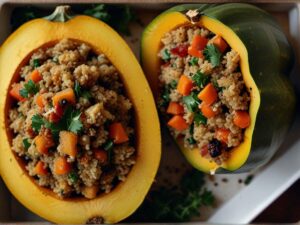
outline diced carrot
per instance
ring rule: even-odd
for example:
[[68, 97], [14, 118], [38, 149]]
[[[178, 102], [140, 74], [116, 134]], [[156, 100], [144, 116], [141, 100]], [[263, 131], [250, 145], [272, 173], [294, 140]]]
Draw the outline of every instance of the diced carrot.
[[178, 92], [184, 96], [185, 96], [189, 95], [193, 87], [193, 83], [192, 80], [187, 77], [188, 76], [182, 75], [179, 80], [177, 87]]
[[210, 105], [209, 105], [204, 102], [202, 102], [199, 106], [203, 115], [207, 118], [211, 118], [215, 116], [216, 114], [216, 112], [214, 112]]
[[215, 132], [215, 136], [218, 140], [223, 142], [224, 143], [228, 143], [228, 137], [230, 133], [231, 132], [227, 129], [223, 128], [218, 128]]
[[54, 173], [58, 175], [64, 175], [70, 172], [71, 170], [71, 165], [67, 160], [65, 157], [59, 157], [54, 160]]
[[192, 56], [200, 58], [204, 58], [203, 52], [202, 51], [195, 48], [192, 48], [191, 45], [188, 49], [188, 54]]
[[218, 35], [214, 37], [213, 40], [213, 44], [218, 48], [221, 53], [222, 53], [227, 49], [228, 45], [226, 42], [221, 36]]
[[168, 125], [173, 128], [179, 131], [181, 131], [186, 130], [189, 126], [189, 125], [182, 116], [178, 115], [174, 115], [168, 122]]
[[68, 88], [66, 89], [56, 93], [53, 97], [52, 99], [53, 101], [53, 105], [55, 106], [61, 103], [62, 100], [64, 99], [68, 101], [68, 103], [75, 104], [76, 102], [75, 94], [72, 88]]
[[60, 131], [59, 136], [59, 150], [64, 153], [72, 157], [75, 157], [77, 154], [77, 144], [78, 138], [76, 134], [72, 132], [66, 131]]
[[192, 41], [191, 45], [188, 49], [188, 54], [193, 56], [196, 57], [203, 58], [202, 50], [204, 49], [208, 42], [208, 39], [205, 38], [200, 35], [195, 35]]
[[110, 125], [109, 130], [109, 137], [114, 140], [114, 143], [119, 144], [125, 142], [127, 142], [129, 140], [128, 136], [125, 131], [121, 123], [114, 123]]
[[26, 77], [26, 81], [32, 80], [34, 83], [40, 82], [38, 81], [42, 80], [42, 77], [39, 71], [38, 70], [34, 70], [30, 75]]
[[20, 91], [23, 88], [21, 84], [19, 83], [15, 84], [14, 84], [9, 93], [10, 93], [10, 95], [14, 98], [19, 101], [24, 101], [25, 99], [25, 98], [21, 96]]
[[97, 193], [99, 189], [99, 185], [92, 185], [94, 186], [89, 186], [91, 187], [87, 186], [83, 187], [82, 192], [82, 193], [84, 196], [85, 197], [88, 199], [92, 199], [96, 197], [97, 195]]
[[44, 106], [44, 98], [43, 94], [39, 94], [36, 98], [36, 104], [41, 108], [45, 107]]
[[105, 150], [97, 149], [93, 151], [94, 153], [95, 158], [99, 161], [101, 162], [99, 163], [106, 163], [108, 158], [107, 152]]
[[48, 152], [49, 148], [53, 147], [55, 144], [51, 137], [50, 137], [43, 135], [39, 135], [35, 137], [34, 141], [37, 151], [42, 154], [48, 154]]
[[183, 114], [184, 113], [184, 109], [183, 106], [176, 102], [170, 102], [168, 107], [167, 109], [167, 113], [175, 115]]
[[235, 125], [241, 128], [245, 128], [249, 127], [250, 123], [250, 116], [248, 112], [246, 111], [235, 111], [233, 121]]
[[209, 84], [205, 86], [203, 90], [198, 94], [198, 98], [204, 102], [208, 105], [210, 105], [216, 101], [218, 96], [218, 94], [212, 83], [209, 83]]
[[45, 164], [41, 161], [39, 161], [35, 166], [35, 173], [38, 175], [47, 175], [48, 173], [47, 169], [45, 168]]

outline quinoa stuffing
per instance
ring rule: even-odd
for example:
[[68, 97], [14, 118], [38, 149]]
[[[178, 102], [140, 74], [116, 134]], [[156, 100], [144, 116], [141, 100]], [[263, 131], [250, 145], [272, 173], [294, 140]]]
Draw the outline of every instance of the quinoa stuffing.
[[239, 54], [227, 44], [223, 38], [202, 27], [193, 25], [179, 27], [165, 34], [161, 41], [162, 47], [158, 55], [162, 63], [159, 77], [160, 93], [158, 104], [160, 109], [168, 121], [168, 125], [173, 136], [177, 139], [183, 139], [184, 146], [191, 149], [198, 148], [200, 155], [220, 165], [226, 162], [232, 149], [240, 145], [243, 141], [244, 131], [250, 124], [249, 108], [250, 100], [249, 93], [243, 79], [239, 64], [240, 60]]
[[61, 198], [79, 196], [83, 196], [89, 199], [95, 198], [100, 193], [108, 193], [119, 183], [125, 180], [135, 162], [136, 151], [134, 144], [134, 138], [133, 109], [131, 101], [127, 98], [117, 70], [103, 54], [96, 54], [89, 45], [74, 40], [64, 39], [51, 47], [39, 49], [33, 53], [28, 63], [20, 69], [20, 82], [12, 84], [10, 94], [15, 100], [9, 112], [9, 126], [14, 134], [12, 142], [12, 150], [24, 161], [26, 170], [38, 185], [50, 189]]

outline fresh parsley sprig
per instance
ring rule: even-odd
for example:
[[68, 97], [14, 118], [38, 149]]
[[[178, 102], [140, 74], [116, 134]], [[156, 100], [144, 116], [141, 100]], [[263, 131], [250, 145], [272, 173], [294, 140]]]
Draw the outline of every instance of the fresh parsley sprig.
[[20, 90], [20, 95], [25, 98], [28, 98], [30, 94], [34, 94], [33, 95], [39, 92], [39, 86], [31, 80], [30, 80], [24, 84], [24, 88]]
[[77, 98], [78, 98], [82, 97], [88, 99], [92, 98], [92, 96], [90, 92], [86, 90], [82, 89], [83, 88], [79, 85], [78, 81], [75, 81], [74, 90]]
[[218, 48], [214, 45], [212, 44], [208, 44], [210, 45], [207, 45], [203, 52], [204, 55], [207, 60], [211, 63], [213, 67], [219, 66], [220, 64], [222, 54], [221, 53]]

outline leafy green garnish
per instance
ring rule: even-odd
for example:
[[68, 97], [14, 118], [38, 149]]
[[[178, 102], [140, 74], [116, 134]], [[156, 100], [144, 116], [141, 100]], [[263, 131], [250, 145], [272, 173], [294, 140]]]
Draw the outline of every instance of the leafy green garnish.
[[203, 117], [203, 114], [199, 111], [195, 113], [194, 116], [194, 120], [197, 125], [201, 124], [205, 124], [207, 123], [207, 119], [204, 115]]
[[38, 133], [43, 125], [45, 125], [46, 121], [47, 122], [41, 115], [37, 114], [36, 114], [31, 118], [32, 124], [32, 129], [36, 132]]
[[80, 132], [82, 130], [83, 126], [83, 125], [80, 119], [81, 113], [79, 110], [69, 110], [69, 111], [65, 113], [63, 118], [65, 121], [67, 126], [67, 130], [68, 130], [76, 134]]
[[77, 182], [78, 180], [78, 175], [75, 171], [71, 171], [68, 175], [68, 177], [71, 181], [73, 184]]
[[198, 107], [199, 104], [199, 100], [197, 96], [196, 92], [192, 92], [190, 95], [186, 96], [183, 97], [183, 102], [186, 106], [187, 108], [190, 112], [194, 112]]
[[103, 148], [106, 152], [107, 150], [108, 158], [108, 162], [110, 163], [112, 159], [112, 150], [114, 146], [114, 144], [113, 140], [108, 140], [105, 144], [104, 142]]
[[198, 71], [193, 75], [192, 79], [198, 87], [203, 88], [204, 88], [207, 83], [209, 82], [210, 78], [208, 75], [206, 75], [199, 71]]
[[196, 140], [193, 138], [194, 130], [194, 123], [192, 123], [189, 128], [189, 134], [191, 135], [187, 140], [190, 145], [196, 144]]
[[169, 85], [172, 89], [175, 89], [177, 86], [177, 81], [176, 80], [172, 80]]
[[28, 98], [29, 96], [29, 94], [34, 94], [38, 93], [39, 89], [38, 85], [36, 84], [31, 80], [28, 81], [28, 82], [24, 84], [24, 88], [20, 90], [20, 95], [25, 98]]
[[198, 58], [196, 57], [192, 57], [189, 62], [190, 65], [193, 66], [198, 65]]
[[90, 92], [86, 90], [83, 90], [81, 86], [79, 85], [78, 81], [75, 81], [74, 90], [77, 98], [82, 97], [88, 99], [92, 98], [92, 96]]
[[217, 92], [219, 92], [223, 90], [223, 88], [219, 86], [216, 80], [212, 80], [212, 83], [215, 88], [216, 88]]
[[40, 60], [39, 59], [35, 59], [34, 58], [33, 63], [34, 68], [36, 68], [40, 66]]
[[205, 58], [209, 60], [213, 67], [219, 66], [220, 65], [221, 55], [222, 55], [218, 48], [214, 45], [212, 44], [208, 44], [210, 45], [207, 45], [203, 52], [203, 53], [205, 57]]
[[169, 90], [168, 86], [165, 86], [163, 90], [161, 95], [162, 101], [162, 106], [167, 106], [170, 101], [170, 88]]
[[196, 140], [192, 137], [188, 137], [190, 138], [187, 138], [188, 143], [191, 145], [192, 145], [196, 144]]
[[163, 60], [165, 61], [169, 61], [171, 59], [171, 55], [168, 49], [164, 49], [162, 52], [162, 56], [161, 54]]
[[204, 176], [201, 172], [194, 170], [186, 172], [181, 179], [180, 183], [177, 185], [165, 187], [160, 187], [149, 194], [143, 204], [131, 218], [133, 221], [150, 222], [185, 222], [190, 221], [194, 217], [199, 215], [201, 211], [199, 211], [202, 206], [212, 206], [214, 203], [214, 197], [212, 193], [204, 188]]
[[28, 149], [31, 145], [29, 141], [29, 138], [24, 138], [22, 142], [25, 149], [25, 150], [29, 150]]

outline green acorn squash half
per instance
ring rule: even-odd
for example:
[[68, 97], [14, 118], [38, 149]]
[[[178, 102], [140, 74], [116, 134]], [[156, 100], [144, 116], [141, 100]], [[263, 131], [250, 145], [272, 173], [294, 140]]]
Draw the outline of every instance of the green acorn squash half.
[[[69, 14], [67, 6], [59, 6], [51, 16], [30, 21], [26, 23], [7, 38], [0, 48], [0, 103], [1, 107], [0, 114], [0, 137], [1, 141], [0, 154], [0, 174], [6, 185], [13, 195], [26, 207], [38, 215], [52, 222], [66, 224], [83, 224], [87, 222], [93, 222], [116, 223], [132, 214], [143, 201], [154, 179], [160, 162], [161, 148], [159, 121], [151, 91], [144, 76], [143, 72], [134, 55], [126, 43], [113, 29], [103, 22], [92, 17], [81, 15], [74, 16]], [[26, 171], [24, 162], [14, 154], [11, 148], [12, 134], [8, 126], [8, 111], [12, 103], [12, 99], [9, 94], [11, 84], [19, 79], [20, 68], [26, 63], [34, 51], [41, 47], [52, 45], [63, 38], [67, 38], [90, 44], [95, 52], [105, 54], [119, 72], [127, 93], [133, 104], [135, 112], [136, 144], [137, 153], [136, 162], [125, 181], [117, 185], [109, 194], [99, 194], [95, 199], [89, 199], [78, 197], [62, 199], [57, 197], [51, 190], [38, 186]], [[138, 78], [139, 84], [135, 85]]]
[[176, 6], [159, 15], [148, 25], [143, 34], [141, 45], [141, 56], [142, 66], [152, 89], [153, 93], [159, 93], [158, 86], [161, 62], [157, 55], [162, 45], [161, 40], [164, 34], [177, 27], [191, 23], [190, 19], [184, 14], [190, 9], [198, 10], [197, 22], [193, 22], [224, 38], [231, 47], [240, 54], [240, 68], [251, 99], [249, 111], [251, 122], [250, 126], [245, 130], [243, 142], [232, 150], [229, 158], [221, 167], [201, 156], [198, 149], [186, 149], [181, 141], [176, 140], [183, 154], [192, 166], [202, 171], [214, 173], [245, 172], [263, 165], [270, 160], [281, 144], [286, 134], [292, 120], [295, 106], [295, 94], [287, 76], [291, 72], [293, 61], [293, 54], [290, 46], [282, 30], [270, 14], [257, 7], [247, 4], [234, 3], [221, 5], [201, 4], [191, 4]]

